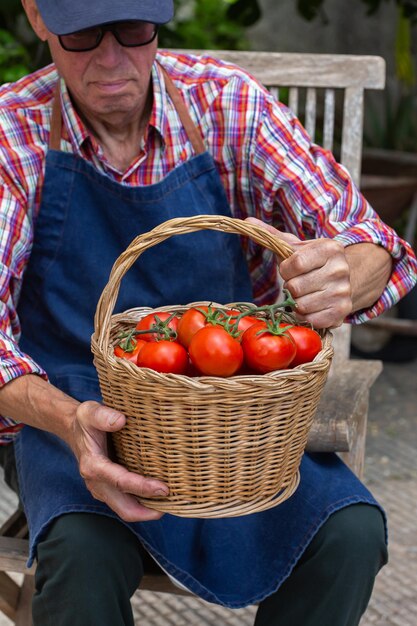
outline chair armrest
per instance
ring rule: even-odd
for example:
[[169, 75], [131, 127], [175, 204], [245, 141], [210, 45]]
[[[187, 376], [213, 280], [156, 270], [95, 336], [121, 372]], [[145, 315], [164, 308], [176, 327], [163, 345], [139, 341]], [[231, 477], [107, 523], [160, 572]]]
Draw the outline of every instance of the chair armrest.
[[370, 388], [382, 370], [382, 361], [373, 360], [348, 359], [339, 363], [332, 369], [323, 391], [309, 436], [306, 450], [312, 452], [327, 452], [332, 451], [345, 452], [351, 449], [360, 416], [367, 409]]

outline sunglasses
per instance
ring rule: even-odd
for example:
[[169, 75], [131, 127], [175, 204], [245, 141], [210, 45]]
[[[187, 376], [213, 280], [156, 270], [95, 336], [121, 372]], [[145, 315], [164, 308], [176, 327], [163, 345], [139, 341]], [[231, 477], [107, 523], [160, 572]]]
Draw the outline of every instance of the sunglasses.
[[155, 39], [158, 31], [158, 26], [154, 23], [139, 21], [133, 21], [117, 22], [98, 26], [79, 31], [69, 34], [58, 36], [59, 42], [64, 50], [74, 52], [83, 52], [92, 50], [98, 47], [102, 41], [106, 32], [111, 32], [122, 47], [138, 47], [147, 45]]

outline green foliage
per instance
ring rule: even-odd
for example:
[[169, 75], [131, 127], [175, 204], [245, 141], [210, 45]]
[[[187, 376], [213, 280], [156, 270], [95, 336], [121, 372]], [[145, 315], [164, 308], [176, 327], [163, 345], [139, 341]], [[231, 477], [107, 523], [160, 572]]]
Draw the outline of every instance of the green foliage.
[[325, 0], [297, 0], [297, 9], [301, 16], [305, 19], [309, 21], [316, 19], [319, 15], [322, 9]]
[[411, 23], [409, 18], [407, 18], [403, 12], [399, 10], [396, 35], [395, 51], [396, 69], [398, 79], [406, 85], [410, 87], [415, 83], [415, 73], [413, 59], [411, 51]]
[[[249, 49], [249, 42], [246, 37], [246, 28], [256, 22], [261, 16], [258, 0], [175, 0], [175, 17], [173, 21], [160, 29], [159, 46], [166, 47], [216, 49]], [[35, 70], [50, 61], [46, 47], [38, 42], [28, 25], [24, 15], [20, 0], [0, 0], [0, 83], [16, 80], [23, 75]]]
[[384, 105], [382, 113], [378, 113], [368, 102], [367, 111], [368, 126], [364, 136], [364, 144], [371, 147], [392, 150], [397, 150], [409, 152], [415, 152], [417, 143], [417, 118], [416, 99], [414, 93], [404, 93], [395, 98], [388, 91], [384, 93], [385, 99]]
[[261, 17], [261, 11], [259, 5], [258, 0], [228, 0], [230, 5], [227, 14], [228, 19], [233, 20], [240, 24], [241, 26], [248, 27], [256, 23]]
[[0, 83], [12, 82], [17, 80], [29, 72], [29, 56], [27, 51], [24, 46], [15, 39], [12, 34], [5, 30], [0, 30]]
[[246, 27], [256, 22], [260, 16], [260, 10], [257, 0], [175, 0], [175, 15], [174, 20], [160, 29], [159, 40], [161, 47], [213, 49], [249, 49], [249, 44], [245, 32]]

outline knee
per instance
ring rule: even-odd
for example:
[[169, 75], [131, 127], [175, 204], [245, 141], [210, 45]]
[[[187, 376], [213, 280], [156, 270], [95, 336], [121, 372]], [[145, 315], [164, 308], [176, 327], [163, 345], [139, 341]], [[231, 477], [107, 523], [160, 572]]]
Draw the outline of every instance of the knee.
[[356, 575], [360, 570], [364, 576], [373, 578], [388, 559], [385, 535], [385, 526], [381, 511], [375, 506], [364, 504], [356, 504], [345, 508], [333, 514], [320, 530], [312, 544], [314, 544], [322, 565], [330, 579], [343, 571]]
[[121, 576], [131, 576], [132, 581], [128, 581], [135, 589], [143, 574], [143, 567], [139, 547], [139, 541], [131, 531], [119, 521], [112, 518], [99, 515], [82, 513], [63, 515], [54, 521], [46, 537], [38, 546], [38, 562], [37, 575], [47, 578], [63, 576], [63, 578], [76, 577], [81, 587], [85, 583], [90, 583], [92, 579], [99, 579], [102, 572], [105, 577], [110, 572], [116, 577], [119, 571]]

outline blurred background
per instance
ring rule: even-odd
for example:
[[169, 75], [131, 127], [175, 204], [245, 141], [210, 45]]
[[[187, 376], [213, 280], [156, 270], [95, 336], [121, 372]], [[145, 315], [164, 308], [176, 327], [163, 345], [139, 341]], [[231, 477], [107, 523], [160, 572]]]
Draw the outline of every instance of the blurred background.
[[[379, 55], [386, 60], [387, 82], [385, 91], [366, 92], [361, 189], [381, 216], [416, 248], [417, 196], [417, 87], [416, 83], [417, 31], [417, 0], [233, 0], [175, 0], [176, 10], [175, 20], [160, 31], [160, 47], [344, 54]], [[384, 317], [392, 323], [384, 328], [357, 327], [352, 334], [352, 353], [359, 358], [378, 358], [384, 360], [384, 369], [371, 391], [365, 474], [365, 481], [387, 510], [390, 522], [391, 562], [378, 577], [376, 589], [362, 626], [416, 626], [417, 550], [417, 466], [415, 450], [417, 445], [417, 419], [415, 382], [417, 374], [417, 289], [415, 289]], [[46, 47], [37, 41], [26, 21], [19, 0], [0, 0], [0, 84], [12, 81], [50, 62]], [[253, 623], [253, 610], [210, 612], [197, 600], [175, 600], [175, 625], [225, 623], [244, 625]], [[137, 611], [150, 611], [148, 624], [169, 623], [170, 606], [151, 598], [145, 606], [137, 600]], [[0, 493], [5, 515], [14, 509], [13, 495], [2, 487]], [[1, 626], [11, 622], [0, 617]]]

